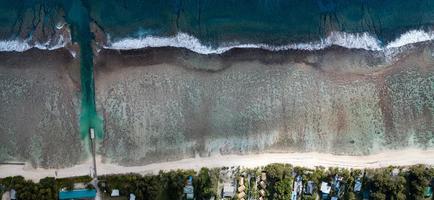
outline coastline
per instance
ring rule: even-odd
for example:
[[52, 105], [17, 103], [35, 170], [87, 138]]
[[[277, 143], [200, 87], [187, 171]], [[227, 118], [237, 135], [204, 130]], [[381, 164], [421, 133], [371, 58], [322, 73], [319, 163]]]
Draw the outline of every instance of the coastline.
[[[376, 154], [364, 156], [351, 156], [335, 155], [315, 152], [305, 153], [274, 153], [241, 155], [230, 155], [206, 157], [200, 157], [184, 159], [177, 161], [155, 163], [147, 165], [126, 167], [116, 164], [103, 163], [100, 156], [97, 157], [97, 169], [99, 175], [114, 174], [136, 173], [143, 174], [157, 174], [161, 170], [166, 171], [180, 169], [193, 169], [197, 171], [202, 167], [212, 168], [238, 166], [251, 168], [264, 166], [273, 163], [284, 163], [302, 167], [313, 168], [317, 166], [347, 168], [361, 169], [366, 168], [381, 168], [391, 166], [406, 166], [419, 164], [434, 165], [434, 148], [424, 150], [416, 149], [395, 150], [387, 151]], [[43, 168], [32, 169], [27, 163], [25, 166], [9, 165], [0, 165], [0, 178], [10, 176], [16, 176], [20, 175], [27, 179], [38, 180], [45, 177], [54, 177], [57, 170], [57, 178], [61, 178], [88, 175], [92, 164], [92, 160], [88, 160], [72, 167], [57, 169], [41, 169]]]
[[95, 78], [98, 112], [104, 116], [104, 124], [107, 137], [99, 148], [102, 156], [126, 166], [148, 164], [165, 160], [177, 160], [201, 156], [279, 152], [322, 152], [351, 155], [368, 155], [392, 149], [419, 148], [429, 148], [433, 146], [432, 127], [432, 98], [432, 90], [427, 86], [432, 82], [434, 58], [431, 53], [434, 44], [427, 42], [408, 49], [393, 62], [388, 62], [379, 52], [344, 48], [335, 46], [319, 51], [292, 50], [276, 52], [258, 49], [233, 49], [223, 54], [213, 55], [202, 55], [183, 49], [166, 47], [124, 51], [110, 50], [101, 50], [95, 60]]
[[[141, 165], [168, 160], [188, 159], [196, 155], [207, 156], [239, 154], [246, 155], [262, 152], [303, 152], [322, 151], [335, 154], [364, 155], [398, 148], [431, 148], [433, 144], [432, 133], [428, 131], [432, 125], [432, 100], [420, 96], [430, 97], [432, 93], [425, 85], [432, 80], [434, 57], [432, 53], [433, 42], [417, 43], [404, 51], [395, 61], [389, 64], [379, 52], [333, 46], [319, 51], [293, 50], [274, 52], [261, 49], [232, 49], [222, 54], [208, 55], [197, 54], [187, 49], [170, 47], [150, 48], [134, 50], [101, 50], [95, 58], [95, 78], [97, 97], [97, 108], [104, 115], [105, 131], [110, 131], [108, 138], [99, 143], [99, 155], [125, 165]], [[19, 78], [25, 70], [30, 78], [36, 62], [54, 63], [50, 70], [66, 63], [72, 63], [68, 73], [74, 74], [65, 78], [58, 77], [60, 82], [67, 80], [76, 95], [79, 89], [78, 59], [71, 56], [66, 48], [53, 51], [34, 49], [23, 52], [0, 52], [5, 61], [3, 69], [14, 69]], [[60, 159], [63, 155], [56, 155], [56, 160], [24, 155], [8, 150], [16, 161], [28, 161], [32, 159], [37, 165], [42, 160], [47, 163], [43, 167], [61, 167], [74, 165], [87, 157], [74, 155], [73, 161]], [[251, 128], [247, 131], [237, 129], [227, 130], [234, 127], [233, 123], [245, 119]], [[218, 117], [215, 113], [223, 115], [218, 127], [209, 125], [214, 121], [197, 122]], [[341, 104], [340, 110], [345, 110], [344, 115], [331, 105], [325, 105], [332, 99]], [[133, 110], [138, 113], [119, 120], [117, 114]], [[63, 144], [43, 138], [40, 142], [56, 146]], [[185, 110], [165, 110], [172, 105], [183, 105]], [[318, 94], [321, 84], [326, 90], [321, 100]], [[294, 90], [293, 96], [271, 97], [276, 94], [287, 94]], [[173, 126], [164, 127], [164, 119], [169, 119]], [[385, 100], [380, 99], [385, 89], [389, 90]], [[79, 137], [74, 128], [68, 137]], [[229, 111], [220, 108], [231, 108], [236, 114], [226, 115]], [[394, 116], [382, 115], [392, 108]], [[369, 117], [362, 123], [358, 120], [360, 115]], [[320, 119], [325, 122], [318, 127], [314, 121]], [[31, 138], [29, 132], [23, 131], [23, 138]], [[221, 96], [229, 98], [227, 102], [218, 101]], [[415, 94], [401, 101], [403, 95]], [[245, 114], [237, 116], [239, 107]], [[150, 110], [154, 116], [142, 114]], [[27, 61], [24, 67], [19, 67], [23, 60]], [[331, 132], [316, 132], [317, 128]], [[74, 140], [74, 145], [81, 146], [79, 141]], [[116, 103], [117, 99], [129, 103]], [[161, 109], [164, 115], [156, 116]], [[183, 120], [196, 123], [184, 124]], [[289, 88], [279, 93], [284, 86]], [[401, 102], [398, 107], [392, 102]], [[183, 113], [174, 117], [172, 113]], [[213, 105], [203, 103], [214, 101]], [[283, 111], [283, 105], [290, 110]], [[166, 144], [154, 142], [163, 140]], [[256, 108], [265, 110], [258, 113]], [[167, 80], [177, 80], [179, 84]], [[259, 98], [258, 93], [267, 98]], [[365, 110], [358, 109], [362, 104]], [[131, 92], [123, 94], [116, 91]], [[414, 94], [412, 90], [422, 92]], [[344, 98], [341, 94], [350, 94]], [[244, 96], [250, 98], [241, 101]], [[156, 95], [149, 95], [154, 90]], [[298, 102], [303, 99], [306, 104]], [[266, 108], [259, 105], [272, 106]], [[46, 74], [53, 78], [57, 76]]]

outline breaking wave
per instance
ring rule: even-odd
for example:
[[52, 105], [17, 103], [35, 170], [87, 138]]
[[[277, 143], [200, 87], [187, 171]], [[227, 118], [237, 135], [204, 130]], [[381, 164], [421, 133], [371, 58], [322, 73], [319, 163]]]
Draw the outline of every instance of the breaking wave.
[[[38, 41], [34, 41], [32, 37], [25, 39], [19, 39], [19, 38], [11, 40], [1, 40], [0, 43], [0, 51], [12, 51], [21, 52], [26, 51], [32, 48], [35, 48], [45, 50], [52, 50], [59, 49], [64, 47], [69, 43], [71, 42], [71, 36], [69, 31], [68, 29], [66, 34], [58, 34], [55, 38], [51, 38], [47, 41], [43, 43], [42, 43]], [[61, 26], [60, 29], [62, 28]]]
[[[409, 30], [391, 42], [384, 44], [376, 37], [368, 33], [357, 33], [331, 32], [327, 38], [316, 41], [283, 45], [270, 45], [261, 43], [257, 44], [242, 44], [230, 43], [222, 45], [218, 47], [213, 47], [205, 45], [196, 37], [181, 32], [171, 37], [148, 36], [135, 38], [130, 37], [112, 41], [109, 38], [103, 48], [108, 49], [125, 50], [146, 48], [153, 47], [168, 47], [185, 48], [200, 54], [220, 54], [235, 48], [255, 48], [273, 51], [296, 50], [320, 50], [334, 45], [352, 49], [363, 49], [373, 51], [392, 51], [398, 48], [411, 44], [434, 40], [434, 31], [414, 30]], [[45, 43], [33, 42], [31, 37], [25, 40], [20, 39], [0, 41], [0, 51], [11, 51], [22, 52], [34, 48], [45, 50], [52, 50], [62, 48], [71, 42], [70, 37], [60, 34], [55, 39], [49, 40]]]
[[175, 36], [169, 37], [149, 36], [137, 38], [130, 37], [112, 41], [108, 39], [107, 44], [102, 48], [122, 50], [137, 49], [152, 47], [170, 47], [185, 48], [200, 54], [220, 54], [234, 48], [258, 48], [272, 51], [293, 50], [320, 50], [334, 45], [352, 49], [362, 49], [374, 51], [389, 51], [410, 44], [427, 41], [434, 40], [434, 31], [415, 30], [411, 30], [385, 45], [376, 37], [368, 33], [357, 33], [331, 32], [329, 36], [323, 39], [317, 41], [274, 46], [261, 43], [257, 44], [228, 44], [217, 47], [213, 47], [202, 44], [198, 38], [184, 33], [179, 33]]
[[36, 42], [32, 42], [31, 38], [23, 40], [22, 39], [6, 40], [0, 41], [0, 51], [5, 51], [9, 52], [13, 51], [18, 52], [23, 52], [32, 48], [35, 48], [45, 50], [53, 50], [65, 47], [70, 41], [69, 39], [65, 39], [63, 35], [60, 35], [59, 37], [54, 40], [48, 40], [48, 41], [44, 43]]

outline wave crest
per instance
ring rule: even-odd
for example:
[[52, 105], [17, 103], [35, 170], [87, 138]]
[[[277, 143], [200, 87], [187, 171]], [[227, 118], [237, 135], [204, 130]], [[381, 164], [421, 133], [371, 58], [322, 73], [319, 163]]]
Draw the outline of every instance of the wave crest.
[[103, 48], [110, 49], [127, 50], [132, 49], [138, 49], [152, 47], [168, 47], [185, 48], [200, 54], [220, 54], [234, 48], [258, 48], [272, 51], [293, 50], [320, 50], [334, 45], [352, 49], [362, 49], [374, 51], [385, 51], [404, 46], [410, 44], [427, 41], [434, 40], [434, 33], [421, 30], [412, 30], [403, 34], [398, 38], [384, 46], [381, 41], [376, 37], [368, 33], [357, 33], [331, 32], [328, 37], [317, 41], [274, 46], [261, 43], [257, 44], [228, 44], [217, 47], [213, 47], [202, 44], [198, 38], [181, 32], [171, 37], [148, 36], [137, 38], [129, 37], [114, 41], [107, 40], [107, 44], [103, 46]]
[[44, 50], [53, 50], [65, 47], [68, 42], [69, 44], [69, 40], [65, 40], [65, 39], [61, 34], [58, 39], [53, 40], [49, 40], [44, 43], [34, 42], [33, 43], [31, 38], [24, 40], [21, 39], [9, 40], [0, 41], [0, 51], [4, 51], [9, 52], [14, 51], [19, 52], [23, 52], [32, 48], [36, 48]]

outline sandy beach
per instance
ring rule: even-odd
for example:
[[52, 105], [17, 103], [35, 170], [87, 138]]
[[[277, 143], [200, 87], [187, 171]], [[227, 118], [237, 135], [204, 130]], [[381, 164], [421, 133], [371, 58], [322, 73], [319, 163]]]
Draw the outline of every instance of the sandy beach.
[[[101, 163], [101, 157], [97, 157], [97, 169], [98, 175], [111, 174], [137, 173], [144, 174], [156, 174], [161, 170], [166, 171], [180, 169], [192, 169], [197, 170], [203, 167], [211, 168], [229, 166], [238, 166], [251, 168], [264, 166], [271, 163], [285, 163], [310, 168], [317, 166], [329, 167], [352, 168], [362, 169], [363, 168], [378, 168], [390, 166], [405, 166], [419, 164], [434, 165], [434, 149], [421, 150], [415, 149], [405, 149], [407, 150], [388, 151], [377, 154], [365, 156], [342, 156], [315, 152], [307, 153], [271, 153], [263, 154], [241, 155], [214, 156], [210, 157], [199, 157], [170, 162], [155, 163], [147, 165], [126, 167], [115, 164]], [[0, 177], [15, 176], [20, 175], [28, 179], [36, 180], [49, 176], [54, 177], [56, 172], [58, 178], [86, 175], [89, 175], [92, 164], [91, 159], [81, 164], [69, 168], [57, 169], [51, 169], [31, 168], [28, 164], [23, 166], [15, 165], [4, 165], [0, 166]]]

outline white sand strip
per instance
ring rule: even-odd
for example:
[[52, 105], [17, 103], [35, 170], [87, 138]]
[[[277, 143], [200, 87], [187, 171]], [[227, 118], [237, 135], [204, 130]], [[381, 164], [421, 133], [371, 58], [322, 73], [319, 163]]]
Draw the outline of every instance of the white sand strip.
[[[312, 168], [316, 166], [350, 168], [375, 168], [386, 167], [391, 165], [398, 166], [404, 166], [418, 164], [434, 165], [434, 149], [421, 150], [419, 149], [405, 149], [407, 150], [388, 151], [377, 154], [365, 156], [346, 156], [327, 154], [314, 152], [310, 153], [270, 153], [262, 154], [240, 155], [215, 156], [211, 157], [201, 157], [169, 162], [157, 163], [141, 166], [126, 167], [115, 164], [101, 163], [101, 157], [97, 157], [97, 165], [98, 175], [106, 174], [137, 173], [143, 174], [156, 173], [161, 170], [184, 169], [193, 169], [197, 170], [203, 167], [214, 168], [212, 167], [235, 166], [239, 166], [253, 168], [253, 167], [264, 166], [271, 163], [288, 163], [297, 166]], [[68, 168], [58, 169], [36, 169], [32, 168], [28, 165], [21, 166], [15, 165], [0, 165], [0, 177], [21, 175], [28, 179], [36, 180], [49, 176], [54, 176], [57, 170], [57, 177], [68, 177], [85, 175], [89, 175], [92, 164], [91, 160], [85, 161], [85, 163]]]

